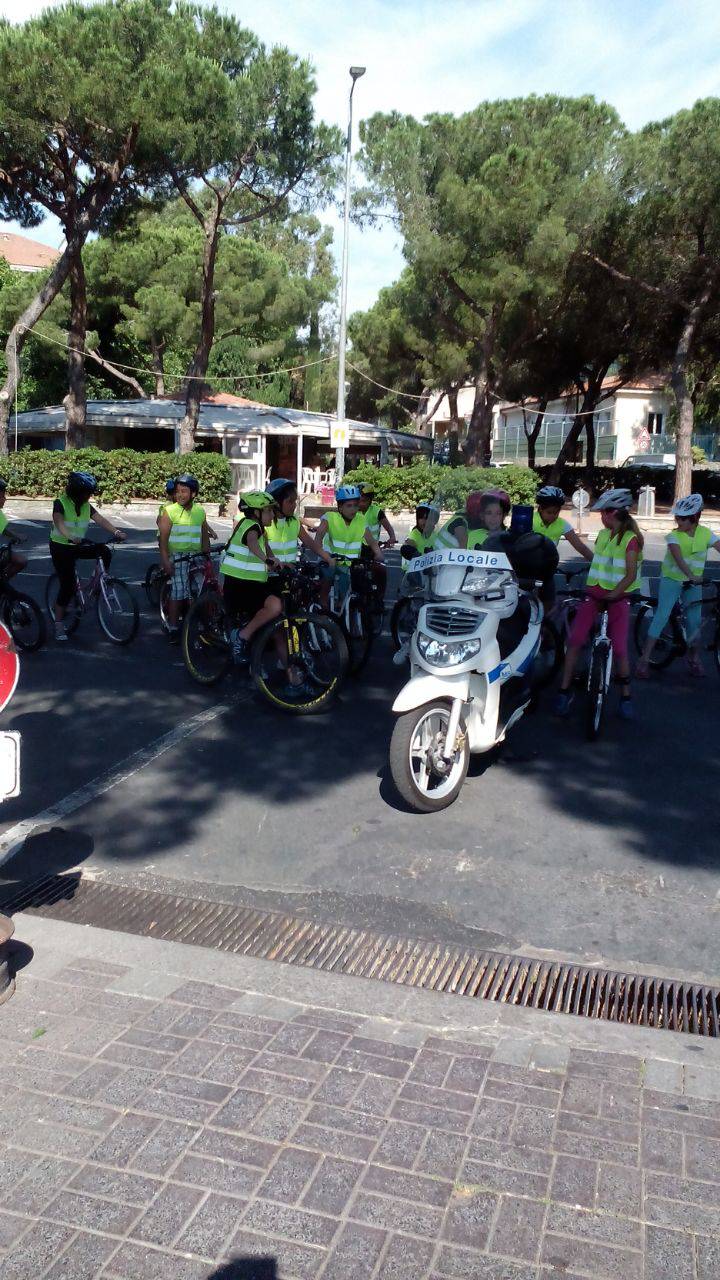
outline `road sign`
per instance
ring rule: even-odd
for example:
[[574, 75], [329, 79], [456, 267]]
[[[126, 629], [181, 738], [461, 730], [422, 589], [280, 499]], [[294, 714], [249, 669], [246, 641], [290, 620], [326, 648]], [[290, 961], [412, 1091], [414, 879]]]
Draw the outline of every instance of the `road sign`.
[[17, 684], [19, 673], [19, 661], [12, 638], [7, 628], [0, 622], [0, 711], [5, 710], [13, 695]]
[[350, 434], [348, 421], [344, 419], [336, 419], [331, 425], [330, 445], [332, 449], [343, 449], [348, 447], [350, 442]]
[[587, 491], [580, 487], [572, 494], [572, 502], [574, 506], [579, 512], [583, 512], [587, 507], [591, 498]]
[[20, 733], [15, 731], [0, 732], [0, 801], [17, 796], [20, 792]]

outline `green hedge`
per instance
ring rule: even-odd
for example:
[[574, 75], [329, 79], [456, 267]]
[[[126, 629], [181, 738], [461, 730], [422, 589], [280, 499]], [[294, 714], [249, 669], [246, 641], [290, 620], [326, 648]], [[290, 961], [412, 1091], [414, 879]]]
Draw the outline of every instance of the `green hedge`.
[[430, 499], [437, 501], [444, 509], [455, 510], [463, 507], [468, 494], [472, 490], [499, 487], [507, 490], [513, 502], [532, 502], [539, 483], [537, 474], [526, 466], [511, 465], [500, 468], [455, 467], [432, 465], [426, 462], [418, 462], [405, 467], [375, 466], [366, 462], [346, 474], [346, 483], [373, 482], [378, 502], [393, 512], [414, 508], [419, 501]]
[[64, 491], [68, 474], [74, 470], [92, 471], [98, 482], [98, 497], [101, 502], [127, 502], [133, 499], [159, 500], [164, 496], [166, 479], [187, 470], [196, 476], [200, 485], [199, 499], [214, 503], [224, 503], [231, 486], [230, 465], [222, 455], [211, 453], [194, 453], [190, 456], [170, 453], [140, 452], [129, 449], [106, 451], [93, 447], [74, 450], [23, 450], [0, 458], [0, 475], [7, 481], [9, 493], [32, 497], [56, 497]]

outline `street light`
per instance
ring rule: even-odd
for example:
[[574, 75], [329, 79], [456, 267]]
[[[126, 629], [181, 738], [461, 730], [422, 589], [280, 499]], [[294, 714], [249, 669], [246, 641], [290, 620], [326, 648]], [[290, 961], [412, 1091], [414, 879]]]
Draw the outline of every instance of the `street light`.
[[[352, 131], [352, 106], [353, 94], [356, 81], [365, 74], [366, 67], [350, 66], [349, 71], [352, 80], [349, 98], [349, 116], [346, 143], [346, 155], [343, 244], [342, 258], [338, 366], [337, 423], [339, 429], [345, 420], [345, 368], [346, 346], [348, 251], [351, 161]], [[335, 456], [336, 483], [340, 483], [343, 477], [345, 460], [345, 447], [336, 447]]]

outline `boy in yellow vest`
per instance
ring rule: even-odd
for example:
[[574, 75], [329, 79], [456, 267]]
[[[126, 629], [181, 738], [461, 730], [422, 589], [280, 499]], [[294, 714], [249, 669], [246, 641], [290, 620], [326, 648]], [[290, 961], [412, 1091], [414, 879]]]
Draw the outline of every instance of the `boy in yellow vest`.
[[175, 501], [166, 504], [158, 519], [160, 559], [164, 570], [172, 578], [171, 597], [168, 603], [168, 617], [171, 641], [179, 639], [179, 621], [181, 604], [187, 602], [190, 596], [188, 561], [180, 558], [185, 555], [209, 551], [210, 539], [204, 508], [196, 502], [199, 486], [197, 479], [193, 475], [185, 474], [178, 477], [175, 484]]
[[101, 515], [89, 500], [97, 492], [97, 481], [90, 472], [70, 472], [64, 496], [55, 500], [53, 507], [53, 523], [50, 535], [50, 555], [60, 583], [55, 606], [55, 637], [57, 641], [66, 641], [68, 637], [64, 627], [65, 610], [75, 592], [76, 574], [76, 560], [81, 559], [94, 559], [99, 555], [107, 570], [113, 554], [107, 545], [82, 546], [91, 520], [123, 542], [127, 535]]
[[338, 565], [346, 566], [360, 557], [362, 546], [367, 545], [376, 561], [382, 563], [382, 553], [377, 542], [368, 528], [365, 516], [359, 511], [360, 491], [357, 486], [341, 486], [335, 490], [336, 509], [323, 516], [315, 532], [314, 550], [324, 560], [323, 551], [329, 553], [330, 561], [321, 568], [320, 599], [324, 608], [328, 607], [331, 587]]
[[224, 550], [220, 566], [225, 604], [229, 615], [250, 619], [235, 634], [233, 641], [233, 654], [237, 662], [247, 661], [249, 654], [249, 642], [259, 629], [281, 615], [283, 600], [275, 593], [269, 571], [278, 572], [280, 563], [267, 544], [267, 530], [272, 522], [275, 508], [272, 497], [266, 492], [252, 491], [240, 496], [238, 519]]

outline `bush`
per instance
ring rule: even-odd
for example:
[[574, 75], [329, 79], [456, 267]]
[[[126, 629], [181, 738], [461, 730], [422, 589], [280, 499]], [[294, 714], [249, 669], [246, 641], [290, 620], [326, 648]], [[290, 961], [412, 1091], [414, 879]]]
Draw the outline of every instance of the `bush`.
[[377, 501], [393, 513], [414, 508], [419, 501], [430, 499], [436, 501], [445, 509], [454, 511], [463, 507], [470, 490], [500, 487], [507, 490], [513, 502], [532, 503], [539, 484], [538, 474], [525, 466], [511, 465], [499, 468], [452, 467], [433, 465], [423, 461], [405, 467], [377, 466], [365, 462], [345, 476], [346, 483], [354, 484], [369, 480], [374, 484]]
[[161, 500], [165, 493], [165, 482], [170, 477], [188, 470], [197, 477], [200, 487], [200, 500], [213, 503], [224, 503], [231, 484], [230, 466], [225, 457], [212, 453], [195, 453], [189, 456], [169, 453], [141, 452], [129, 449], [106, 451], [94, 447], [75, 450], [23, 450], [0, 458], [0, 475], [7, 481], [9, 493], [26, 496], [54, 498], [64, 492], [68, 474], [75, 470], [85, 470], [93, 473], [98, 481], [98, 501], [127, 503], [132, 499]]
[[705, 450], [701, 446], [693, 445], [692, 444], [691, 449], [692, 460], [694, 464], [699, 465], [704, 464], [707, 460], [707, 455]]

